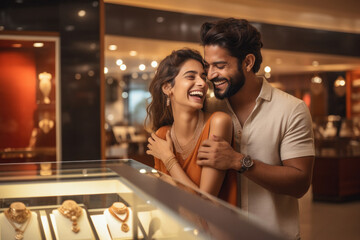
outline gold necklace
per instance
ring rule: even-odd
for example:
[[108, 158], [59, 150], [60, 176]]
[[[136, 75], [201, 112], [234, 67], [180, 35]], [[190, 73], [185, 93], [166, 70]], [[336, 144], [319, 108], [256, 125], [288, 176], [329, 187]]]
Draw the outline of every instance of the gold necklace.
[[78, 228], [77, 222], [78, 218], [82, 215], [82, 208], [78, 206], [76, 202], [72, 200], [67, 200], [63, 202], [63, 203], [58, 209], [59, 212], [64, 216], [72, 221], [72, 226], [71, 230], [75, 233], [78, 233], [80, 230], [79, 226]]
[[[32, 215], [30, 210], [26, 208], [26, 207], [23, 203], [19, 202], [15, 202], [10, 205], [10, 208], [4, 211], [5, 216], [9, 222], [15, 230], [16, 234], [15, 235], [15, 239], [18, 240], [22, 240], [24, 236], [24, 233], [26, 229], [29, 224]], [[16, 227], [15, 223], [20, 224], [22, 225], [20, 227]]]
[[[121, 230], [124, 232], [128, 232], [130, 228], [126, 222], [128, 220], [129, 216], [129, 210], [124, 203], [118, 202], [116, 202], [108, 209], [111, 215], [119, 221], [122, 222], [121, 226]], [[116, 214], [126, 214], [124, 218], [122, 219]]]
[[176, 136], [174, 124], [173, 125], [171, 128], [170, 134], [173, 141], [176, 152], [180, 154], [183, 159], [183, 160], [187, 159], [190, 154], [191, 154], [202, 131], [204, 123], [204, 116], [202, 112], [200, 110], [199, 115], [199, 117], [193, 136], [189, 142], [182, 146], [180, 145]]

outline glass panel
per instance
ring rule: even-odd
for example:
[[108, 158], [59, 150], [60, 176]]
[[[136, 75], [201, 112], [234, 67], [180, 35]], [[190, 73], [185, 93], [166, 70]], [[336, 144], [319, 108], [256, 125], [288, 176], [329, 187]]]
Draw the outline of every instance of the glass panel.
[[57, 92], [58, 66], [57, 55], [58, 41], [56, 37], [20, 36], [4, 35], [0, 37], [0, 162], [56, 161], [57, 123], [56, 105], [57, 101]]

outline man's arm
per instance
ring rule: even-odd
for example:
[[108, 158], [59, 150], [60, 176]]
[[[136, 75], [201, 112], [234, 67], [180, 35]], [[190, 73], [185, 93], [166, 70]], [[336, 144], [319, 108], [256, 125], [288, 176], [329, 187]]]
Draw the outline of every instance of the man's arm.
[[[253, 160], [254, 162], [253, 166], [243, 174], [256, 183], [269, 190], [275, 193], [289, 195], [298, 198], [302, 197], [307, 191], [310, 185], [311, 181], [314, 158], [313, 156], [306, 156], [308, 157], [303, 157], [284, 160], [282, 166], [275, 166], [267, 164], [257, 160]], [[233, 168], [231, 169], [240, 170], [242, 160], [244, 155], [235, 151], [229, 143], [218, 137], [212, 135], [212, 138], [204, 141], [198, 152], [198, 159], [197, 163], [202, 166], [208, 166], [223, 170]]]

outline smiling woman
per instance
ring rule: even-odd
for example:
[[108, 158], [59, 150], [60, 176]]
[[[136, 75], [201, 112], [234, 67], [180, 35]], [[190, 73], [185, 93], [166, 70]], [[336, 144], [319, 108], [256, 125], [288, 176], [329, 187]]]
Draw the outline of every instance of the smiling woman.
[[197, 51], [188, 49], [183, 49], [173, 52], [163, 60], [160, 64], [156, 74], [150, 85], [149, 90], [152, 96], [152, 101], [147, 109], [148, 115], [148, 119], [156, 133], [153, 133], [149, 139], [148, 149], [147, 153], [155, 157], [155, 168], [192, 187], [200, 189], [213, 195], [218, 196], [236, 206], [236, 173], [231, 171], [222, 171], [207, 167], [202, 168], [196, 164], [198, 149], [201, 143], [212, 135], [215, 135], [223, 138], [229, 142], [232, 140], [232, 120], [226, 113], [218, 112], [211, 114], [205, 114], [202, 110], [204, 103], [206, 93], [208, 89], [204, 67], [203, 59]]

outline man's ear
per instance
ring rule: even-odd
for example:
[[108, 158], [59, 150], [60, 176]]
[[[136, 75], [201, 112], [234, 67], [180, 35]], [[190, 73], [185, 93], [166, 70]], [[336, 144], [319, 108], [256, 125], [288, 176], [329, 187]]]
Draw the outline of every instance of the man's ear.
[[162, 90], [165, 95], [169, 96], [170, 94], [171, 89], [172, 87], [170, 82], [166, 82], [168, 83], [164, 83], [162, 86]]
[[256, 57], [255, 59], [255, 56], [253, 54], [249, 54], [245, 57], [244, 62], [245, 66], [245, 70], [248, 72], [250, 72], [254, 65]]

